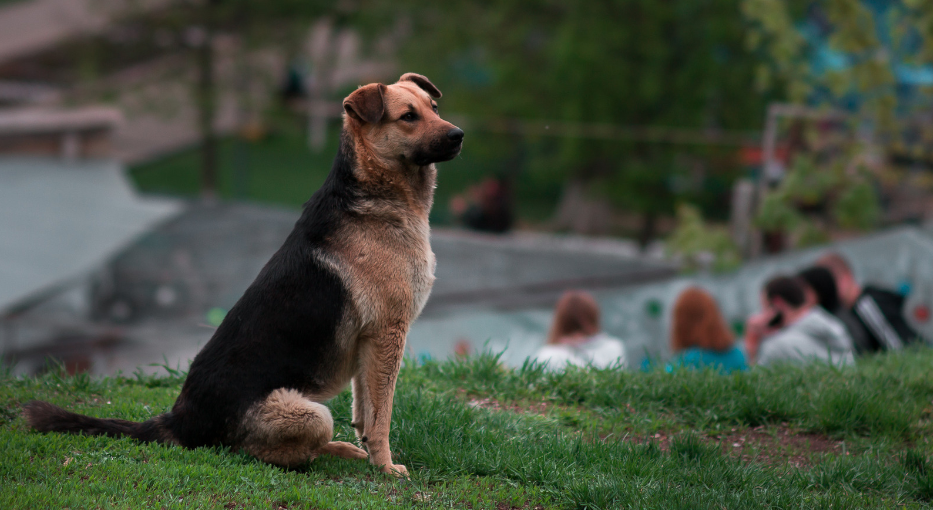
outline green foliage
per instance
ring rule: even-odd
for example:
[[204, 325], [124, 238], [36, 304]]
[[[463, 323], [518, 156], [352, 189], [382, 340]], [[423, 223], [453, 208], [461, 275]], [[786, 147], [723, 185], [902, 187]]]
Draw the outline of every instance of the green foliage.
[[[760, 85], [782, 88], [793, 102], [821, 106], [855, 108], [854, 118], [848, 128], [852, 131], [870, 126], [874, 131], [876, 145], [898, 147], [905, 127], [895, 121], [906, 106], [917, 108], [929, 103], [929, 98], [921, 99], [921, 104], [898, 105], [898, 84], [892, 71], [895, 65], [905, 62], [917, 65], [933, 64], [933, 3], [913, 0], [894, 0], [885, 4], [888, 8], [886, 17], [877, 20], [868, 0], [822, 0], [812, 3], [811, 7], [821, 9], [831, 26], [828, 45], [845, 56], [845, 64], [828, 70], [811, 65], [812, 49], [801, 34], [795, 21], [802, 13], [794, 12], [798, 3], [775, 0], [742, 0], [742, 11], [749, 24], [747, 45], [764, 57], [759, 69]], [[891, 180], [890, 169], [878, 164], [868, 174], [859, 161], [863, 151], [862, 142], [851, 137], [838, 144], [829, 164], [799, 157], [775, 194], [764, 199], [758, 218], [760, 226], [777, 230], [797, 230], [798, 245], [812, 244], [826, 238], [825, 229], [832, 226], [864, 230], [876, 226], [881, 218], [881, 210], [872, 182], [879, 180]], [[797, 209], [821, 204], [827, 206], [826, 214], [819, 220], [812, 214], [797, 214]]]
[[[666, 246], [670, 253], [683, 257], [685, 270], [693, 270], [707, 266], [716, 271], [724, 271], [737, 268], [741, 261], [740, 255], [727, 229], [723, 227], [709, 225], [704, 222], [699, 210], [694, 206], [687, 204], [681, 204], [677, 209], [677, 224], [674, 230], [667, 239]], [[703, 257], [711, 258], [704, 262]]]
[[810, 92], [810, 84], [798, 77], [807, 76], [807, 64], [804, 54], [805, 41], [796, 29], [791, 12], [791, 6], [783, 0], [743, 0], [741, 4], [742, 15], [752, 23], [746, 34], [746, 43], [748, 48], [768, 56], [769, 60], [759, 64], [756, 73], [756, 86], [763, 91], [772, 86], [775, 79], [779, 79], [786, 86], [788, 99], [795, 102], [802, 102]]
[[804, 247], [822, 244], [830, 240], [826, 232], [828, 227], [838, 227], [849, 229], [867, 230], [876, 226], [881, 215], [878, 198], [870, 182], [870, 176], [859, 170], [847, 172], [839, 161], [821, 166], [816, 164], [813, 155], [800, 155], [795, 159], [794, 164], [776, 189], [768, 193], [763, 200], [756, 218], [756, 225], [766, 231], [792, 233], [796, 239], [796, 246]]
[[827, 196], [831, 192], [846, 184], [845, 179], [841, 172], [838, 164], [822, 168], [816, 164], [811, 154], [801, 154], [794, 160], [792, 168], [784, 177], [780, 186], [780, 192], [789, 200], [806, 207], [818, 206]]
[[[759, 94], [749, 94], [756, 60], [743, 49], [743, 27], [738, 21], [740, 0], [656, 2], [647, 1], [557, 2], [552, 0], [489, 2], [427, 2], [423, 0], [335, 2], [233, 0], [206, 2], [181, 2], [143, 20], [151, 33], [171, 33], [174, 46], [167, 51], [197, 53], [183, 43], [192, 26], [212, 26], [216, 34], [231, 35], [247, 49], [273, 47], [289, 56], [299, 52], [309, 24], [324, 14], [339, 28], [349, 27], [365, 38], [366, 48], [389, 48], [400, 69], [428, 74], [445, 92], [441, 111], [468, 114], [464, 174], [456, 177], [461, 190], [489, 175], [508, 175], [517, 185], [516, 203], [528, 202], [534, 220], [548, 217], [561, 194], [562, 185], [569, 177], [585, 181], [615, 205], [629, 210], [656, 215], [673, 213], [675, 203], [686, 199], [721, 217], [725, 214], [723, 191], [740, 170], [731, 155], [734, 149], [645, 141], [645, 126], [708, 131], [749, 129], [759, 126], [764, 103]], [[597, 139], [574, 131], [578, 125], [639, 126], [631, 140]], [[549, 122], [566, 126], [557, 137], [525, 132], [508, 120]], [[205, 133], [216, 92], [212, 92], [203, 84], [195, 92]], [[683, 187], [677, 180], [700, 162], [708, 179]], [[339, 90], [329, 100], [339, 100], [348, 90]], [[98, 52], [92, 59], [106, 59], [111, 52]]]
[[470, 141], [464, 152], [483, 151], [485, 157], [508, 163], [499, 171], [539, 177], [558, 184], [569, 178], [590, 183], [615, 204], [637, 212], [672, 213], [677, 200], [703, 195], [704, 205], [721, 212], [721, 203], [700, 190], [681, 190], [672, 185], [672, 176], [685, 171], [685, 161], [703, 161], [711, 174], [729, 181], [739, 170], [727, 155], [734, 149], [664, 144], [634, 138], [625, 141], [603, 140], [576, 135], [570, 127], [557, 137], [518, 133], [514, 136], [483, 132], [483, 128], [512, 126], [497, 119], [614, 126], [656, 126], [697, 130], [755, 128], [760, 124], [764, 107], [763, 97], [750, 93], [756, 60], [743, 49], [744, 32], [738, 14], [739, 0], [658, 2], [649, 0], [597, 2], [558, 2], [553, 0], [488, 2], [453, 1], [441, 4], [419, 0], [405, 0], [389, 3], [377, 1], [362, 2], [359, 16], [375, 19], [408, 19], [411, 37], [403, 44], [399, 59], [407, 69], [416, 69], [444, 86], [444, 110], [469, 114], [476, 122], [464, 126]]
[[[888, 19], [876, 20], [866, 0], [822, 0], [812, 3], [823, 11], [831, 24], [830, 47], [847, 55], [847, 66], [826, 72], [810, 66], [810, 48], [799, 32], [794, 20], [802, 14], [799, 6], [810, 2], [786, 2], [778, 0], [742, 0], [742, 12], [750, 24], [746, 40], [749, 48], [765, 56], [759, 69], [760, 85], [765, 87], [775, 85], [785, 89], [792, 101], [802, 103], [811, 100], [816, 90], [829, 90], [829, 103], [854, 92], [860, 96], [859, 113], [885, 127], [891, 127], [897, 105], [896, 82], [891, 68], [900, 59], [916, 64], [928, 64], [933, 62], [933, 3], [913, 0], [891, 1]], [[878, 38], [878, 23], [885, 23], [892, 40]]]
[[822, 245], [831, 241], [831, 239], [826, 231], [813, 222], [809, 221], [802, 221], [792, 233], [795, 239], [795, 246], [799, 248], [803, 248]]
[[790, 231], [796, 228], [802, 222], [802, 215], [793, 207], [785, 196], [779, 193], [770, 193], [764, 197], [756, 219], [756, 225], [760, 228], [767, 232], [786, 231]]
[[[743, 110], [745, 105], [756, 104], [756, 99], [729, 95], [748, 83], [740, 65], [751, 61], [741, 52], [742, 26], [736, 22], [738, 2], [681, 2], [619, 1], [596, 3], [569, 3], [544, 0], [483, 3], [456, 1], [443, 4], [409, 0], [395, 3], [371, 2], [362, 9], [374, 17], [406, 16], [411, 18], [411, 42], [402, 49], [404, 60], [443, 80], [456, 95], [451, 104], [459, 110], [483, 117], [503, 116], [550, 120], [664, 125], [702, 128], [710, 115], [721, 127], [736, 128], [755, 126], [759, 116]], [[573, 163], [582, 159], [585, 141], [570, 139], [564, 141]], [[454, 58], [438, 61], [435, 50], [422, 44], [429, 40]]]
[[875, 192], [869, 182], [863, 181], [853, 183], [839, 194], [833, 208], [833, 215], [836, 222], [844, 228], [855, 229], [865, 229], [870, 228], [877, 224], [881, 215], [880, 206]]

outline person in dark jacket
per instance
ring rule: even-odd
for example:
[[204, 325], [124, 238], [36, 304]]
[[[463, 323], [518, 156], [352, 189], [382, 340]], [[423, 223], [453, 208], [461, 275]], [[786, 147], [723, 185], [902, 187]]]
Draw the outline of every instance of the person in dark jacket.
[[[852, 337], [858, 354], [863, 354], [888, 350], [898, 350], [920, 339], [919, 335], [907, 322], [903, 313], [905, 297], [897, 293], [874, 286], [862, 286], [858, 284], [846, 259], [838, 253], [830, 252], [819, 258], [814, 269], [824, 269], [831, 275], [836, 291], [838, 306], [835, 311], [829, 310], [843, 322]], [[808, 277], [801, 272], [801, 276], [811, 284], [819, 297], [821, 291], [828, 296], [830, 287], [825, 282], [825, 272], [806, 270], [810, 272]]]
[[838, 290], [833, 273], [827, 268], [819, 266], [812, 266], [798, 273], [798, 277], [807, 284], [807, 290], [812, 293], [812, 301], [837, 318], [844, 325], [852, 340], [856, 353], [870, 352], [871, 343], [866, 330], [862, 323], [849, 307], [843, 305], [840, 299]]

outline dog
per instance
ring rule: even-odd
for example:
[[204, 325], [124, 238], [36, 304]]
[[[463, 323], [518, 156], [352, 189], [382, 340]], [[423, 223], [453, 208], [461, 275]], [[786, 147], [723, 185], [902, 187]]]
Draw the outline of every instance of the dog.
[[[366, 459], [389, 475], [409, 476], [406, 466], [392, 463], [389, 434], [395, 388], [409, 328], [422, 311], [432, 288], [436, 263], [429, 241], [429, 212], [432, 206], [437, 172], [435, 163], [451, 160], [461, 152], [464, 132], [438, 116], [439, 89], [422, 75], [407, 72], [393, 85], [374, 83], [360, 87], [343, 100], [344, 111], [340, 147], [326, 181], [308, 202], [283, 246], [273, 255], [192, 362], [180, 394], [170, 411], [142, 423], [77, 415], [46, 402], [34, 401], [24, 405], [25, 420], [37, 431], [132, 437], [140, 441], [182, 445], [188, 448], [221, 445], [246, 452], [267, 463], [285, 467], [299, 466], [323, 454]], [[325, 403], [349, 386], [353, 386], [352, 424], [363, 449], [346, 442], [333, 441], [333, 418]]]

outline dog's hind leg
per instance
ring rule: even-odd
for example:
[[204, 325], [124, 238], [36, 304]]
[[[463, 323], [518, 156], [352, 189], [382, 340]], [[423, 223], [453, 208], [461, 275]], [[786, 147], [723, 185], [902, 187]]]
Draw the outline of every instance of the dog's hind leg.
[[326, 406], [308, 399], [296, 390], [282, 388], [273, 391], [263, 400], [252, 406], [247, 412], [241, 425], [244, 433], [239, 443], [246, 452], [268, 463], [285, 467], [294, 467], [312, 460], [320, 453], [331, 453], [328, 446], [333, 436], [333, 421], [330, 411]]
[[349, 459], [367, 459], [369, 456], [366, 451], [350, 443], [341, 441], [331, 441], [315, 452], [317, 454], [326, 454]]

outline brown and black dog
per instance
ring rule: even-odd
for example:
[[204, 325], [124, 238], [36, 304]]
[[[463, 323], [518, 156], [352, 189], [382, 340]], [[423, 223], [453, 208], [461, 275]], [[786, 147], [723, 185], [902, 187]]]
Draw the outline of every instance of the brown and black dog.
[[[408, 330], [426, 303], [434, 281], [435, 259], [429, 243], [429, 219], [436, 179], [435, 163], [456, 157], [462, 148], [463, 131], [438, 116], [435, 100], [442, 94], [426, 77], [407, 72], [394, 85], [372, 84], [361, 87], [344, 99], [345, 115], [340, 147], [327, 180], [307, 203], [292, 232], [239, 300], [192, 363], [178, 399], [170, 411], [142, 423], [82, 416], [44, 402], [29, 402], [23, 410], [28, 423], [37, 430], [122, 436], [190, 447], [224, 445], [247, 452], [264, 461], [281, 466], [296, 466], [323, 454], [368, 459], [387, 473], [407, 475], [405, 465], [393, 464], [389, 444], [389, 431], [397, 376], [403, 356]], [[353, 382], [353, 427], [368, 452], [348, 443], [333, 441], [333, 419], [325, 403]]]

